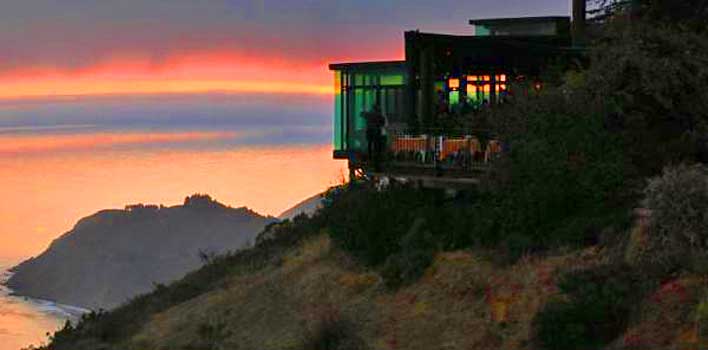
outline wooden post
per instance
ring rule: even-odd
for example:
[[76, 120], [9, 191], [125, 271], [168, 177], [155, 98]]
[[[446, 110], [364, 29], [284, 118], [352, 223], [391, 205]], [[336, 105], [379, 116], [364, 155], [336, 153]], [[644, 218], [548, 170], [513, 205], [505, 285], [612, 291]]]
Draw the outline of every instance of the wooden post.
[[421, 85], [420, 90], [421, 94], [421, 114], [422, 126], [425, 128], [430, 126], [433, 120], [433, 100], [434, 87], [432, 67], [432, 63], [433, 59], [432, 54], [432, 49], [428, 47], [421, 48], [420, 63]]
[[584, 46], [587, 44], [586, 29], [587, 0], [573, 0], [573, 6], [572, 10], [573, 14], [572, 30], [573, 44], [575, 46]]

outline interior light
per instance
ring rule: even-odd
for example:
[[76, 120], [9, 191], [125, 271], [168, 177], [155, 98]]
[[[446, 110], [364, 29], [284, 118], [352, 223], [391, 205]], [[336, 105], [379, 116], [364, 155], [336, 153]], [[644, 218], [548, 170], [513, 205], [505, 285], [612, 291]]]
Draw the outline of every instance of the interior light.
[[448, 80], [448, 85], [451, 90], [456, 90], [460, 88], [460, 80], [456, 78], [452, 78]]
[[541, 91], [543, 87], [543, 86], [542, 82], [538, 81], [537, 80], [534, 84], [534, 89], [537, 91]]

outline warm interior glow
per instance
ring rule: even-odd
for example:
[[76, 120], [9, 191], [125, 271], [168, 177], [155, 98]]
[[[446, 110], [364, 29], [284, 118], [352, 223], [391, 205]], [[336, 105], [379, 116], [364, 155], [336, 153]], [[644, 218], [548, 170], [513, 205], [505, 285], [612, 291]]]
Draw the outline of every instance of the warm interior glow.
[[448, 85], [451, 90], [456, 90], [460, 88], [460, 80], [456, 78], [453, 78], [449, 79]]

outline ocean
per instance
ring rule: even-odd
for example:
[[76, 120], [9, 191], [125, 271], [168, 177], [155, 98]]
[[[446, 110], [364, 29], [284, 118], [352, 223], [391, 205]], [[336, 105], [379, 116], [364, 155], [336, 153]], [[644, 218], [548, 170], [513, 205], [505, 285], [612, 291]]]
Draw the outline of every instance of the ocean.
[[[197, 193], [208, 194], [220, 202], [235, 207], [246, 206], [262, 214], [276, 216], [303, 200], [343, 181], [347, 163], [332, 160], [331, 133], [331, 98], [289, 95], [208, 95], [133, 96], [80, 98], [61, 98], [42, 100], [0, 101], [0, 208], [0, 256], [21, 257], [0, 262], [0, 270], [4, 271], [24, 259], [40, 254], [55, 239], [72, 228], [79, 219], [103, 209], [119, 208], [138, 203], [149, 204], [180, 205], [185, 197]], [[46, 341], [45, 333], [54, 331], [68, 319], [77, 315], [74, 311], [49, 302], [12, 297], [7, 289], [0, 287], [0, 350], [12, 350]], [[3, 272], [2, 278], [8, 278], [8, 272]]]
[[11, 296], [11, 290], [2, 285], [11, 275], [7, 270], [17, 262], [15, 259], [0, 258], [0, 350], [16, 350], [24, 348], [30, 345], [39, 345], [47, 342], [47, 332], [52, 332], [62, 327], [67, 320], [75, 322], [85, 310], [68, 306], [58, 305], [52, 302], [15, 296]]

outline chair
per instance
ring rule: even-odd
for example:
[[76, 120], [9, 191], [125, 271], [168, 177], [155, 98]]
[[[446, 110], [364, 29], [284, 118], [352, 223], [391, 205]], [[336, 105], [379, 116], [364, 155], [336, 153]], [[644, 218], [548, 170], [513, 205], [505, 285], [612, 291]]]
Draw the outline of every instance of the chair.
[[502, 153], [502, 149], [501, 142], [497, 140], [490, 140], [487, 146], [487, 148], [485, 154], [485, 163], [487, 163], [497, 158]]

